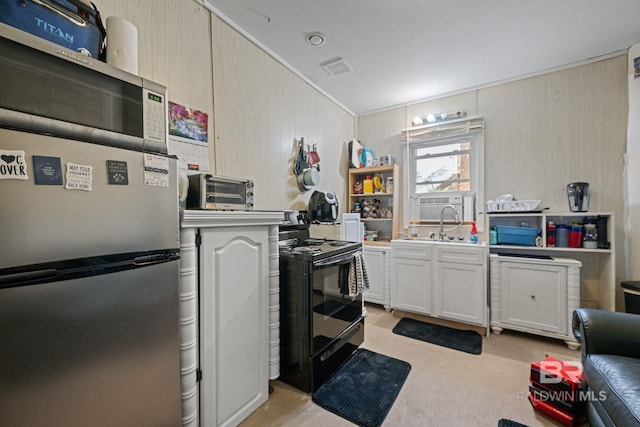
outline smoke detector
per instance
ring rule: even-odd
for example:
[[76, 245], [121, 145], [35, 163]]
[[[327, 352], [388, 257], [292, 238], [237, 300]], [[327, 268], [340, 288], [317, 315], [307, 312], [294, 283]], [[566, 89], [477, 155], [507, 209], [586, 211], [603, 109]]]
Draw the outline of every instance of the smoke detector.
[[354, 69], [346, 63], [343, 58], [339, 57], [334, 58], [330, 59], [319, 64], [330, 76], [335, 76], [348, 73]]
[[306, 35], [306, 42], [315, 47], [323, 45], [325, 41], [325, 36], [322, 34], [318, 32], [312, 32]]

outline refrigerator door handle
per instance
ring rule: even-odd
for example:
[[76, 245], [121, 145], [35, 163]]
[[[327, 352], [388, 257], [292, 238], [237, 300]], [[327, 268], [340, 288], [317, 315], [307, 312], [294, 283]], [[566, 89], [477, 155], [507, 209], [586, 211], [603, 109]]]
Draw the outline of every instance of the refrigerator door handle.
[[58, 270], [54, 268], [50, 269], [46, 269], [31, 271], [10, 274], [2, 275], [0, 277], [0, 288], [10, 284], [26, 281], [40, 280], [48, 278], [55, 278], [58, 274]]
[[179, 259], [179, 255], [175, 253], [162, 253], [158, 254], [146, 255], [135, 257], [132, 262], [137, 266], [145, 266], [169, 261]]

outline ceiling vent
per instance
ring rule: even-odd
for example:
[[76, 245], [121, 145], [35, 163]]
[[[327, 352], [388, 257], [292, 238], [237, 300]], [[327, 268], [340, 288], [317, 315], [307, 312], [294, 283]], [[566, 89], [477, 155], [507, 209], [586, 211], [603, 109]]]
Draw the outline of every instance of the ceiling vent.
[[330, 76], [336, 76], [348, 73], [354, 70], [345, 62], [343, 58], [339, 57], [336, 57], [319, 64]]

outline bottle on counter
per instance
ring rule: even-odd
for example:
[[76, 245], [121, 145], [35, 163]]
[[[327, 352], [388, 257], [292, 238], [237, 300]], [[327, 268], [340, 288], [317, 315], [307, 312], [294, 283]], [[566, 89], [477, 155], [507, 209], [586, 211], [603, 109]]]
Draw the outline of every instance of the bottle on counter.
[[385, 188], [387, 193], [393, 193], [393, 177], [387, 177], [385, 181]]
[[492, 245], [496, 245], [498, 244], [497, 235], [497, 229], [496, 231], [495, 227], [491, 227], [490, 232], [490, 244]]
[[373, 194], [374, 191], [373, 180], [371, 176], [366, 176], [366, 177], [363, 181], [363, 193], [366, 194]]
[[556, 245], [556, 226], [554, 222], [553, 221], [549, 221], [547, 225], [547, 247], [555, 247]]
[[476, 222], [472, 220], [471, 225], [470, 237], [469, 239], [471, 243], [477, 243], [478, 241]]
[[412, 221], [410, 224], [409, 231], [410, 238], [414, 239], [418, 238], [418, 229], [416, 224]]

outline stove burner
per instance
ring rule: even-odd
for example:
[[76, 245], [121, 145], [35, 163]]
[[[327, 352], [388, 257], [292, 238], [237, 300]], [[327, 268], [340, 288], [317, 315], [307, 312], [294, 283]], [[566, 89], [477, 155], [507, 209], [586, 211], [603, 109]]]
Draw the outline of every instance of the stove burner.
[[298, 243], [298, 239], [293, 238], [293, 239], [280, 240], [277, 245], [281, 248], [288, 248], [292, 247]]
[[314, 239], [310, 238], [312, 239], [306, 239], [302, 242], [305, 244], [310, 245], [321, 245], [326, 243], [326, 239]]
[[297, 247], [293, 248], [293, 252], [302, 253], [314, 253], [321, 252], [321, 249], [313, 247], [307, 246], [299, 246], [301, 247]]
[[341, 241], [332, 241], [327, 243], [329, 244], [327, 245], [336, 246], [345, 246], [349, 244], [351, 242]]

